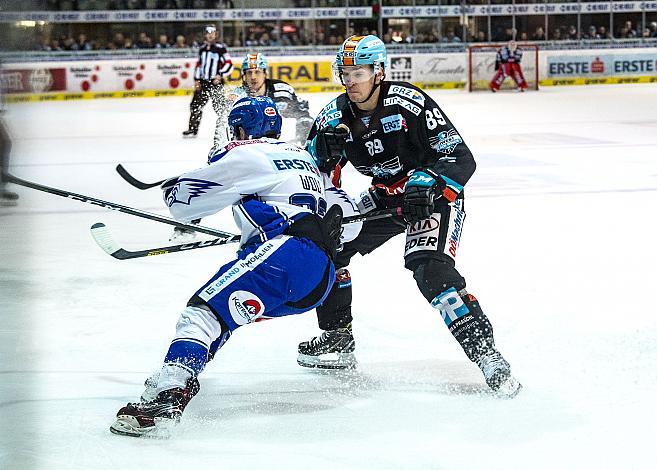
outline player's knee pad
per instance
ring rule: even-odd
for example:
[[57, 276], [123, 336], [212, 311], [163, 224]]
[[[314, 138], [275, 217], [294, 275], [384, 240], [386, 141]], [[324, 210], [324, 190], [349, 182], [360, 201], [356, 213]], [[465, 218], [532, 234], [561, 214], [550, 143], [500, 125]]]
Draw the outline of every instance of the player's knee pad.
[[465, 288], [466, 284], [464, 279], [455, 268], [453, 260], [446, 256], [439, 259], [431, 259], [418, 263], [413, 270], [413, 275], [418, 287], [425, 298], [430, 302], [439, 294], [451, 287], [458, 291]]
[[319, 326], [323, 330], [332, 330], [346, 326], [352, 321], [351, 308], [352, 297], [351, 282], [351, 277], [349, 271], [345, 268], [337, 269], [335, 280], [331, 290], [322, 304], [316, 308]]

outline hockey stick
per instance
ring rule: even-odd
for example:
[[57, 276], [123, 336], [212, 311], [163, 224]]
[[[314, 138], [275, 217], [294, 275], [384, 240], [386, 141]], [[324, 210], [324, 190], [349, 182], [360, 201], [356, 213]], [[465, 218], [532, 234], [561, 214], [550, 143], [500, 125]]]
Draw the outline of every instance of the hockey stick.
[[[166, 246], [135, 251], [130, 251], [123, 248], [115, 241], [106, 225], [102, 223], [97, 223], [91, 226], [91, 233], [94, 239], [101, 249], [113, 257], [120, 260], [132, 259], [192, 250], [195, 249], [222, 245], [239, 241], [240, 237], [236, 235], [230, 238], [220, 238], [184, 244]], [[396, 209], [374, 212], [369, 215], [359, 215], [347, 217], [343, 219], [343, 224], [347, 224], [392, 217], [394, 216], [401, 215], [401, 208]]]
[[112, 202], [98, 199], [84, 195], [71, 192], [39, 184], [18, 178], [8, 173], [2, 173], [5, 181], [33, 189], [67, 198], [117, 211], [184, 229], [202, 233], [224, 239], [229, 239], [239, 236], [234, 234], [217, 230], [212, 228], [178, 222], [170, 217], [162, 216]]
[[106, 225], [102, 223], [95, 223], [91, 228], [91, 232], [92, 236], [101, 249], [116, 259], [123, 260], [166, 254], [206, 247], [222, 245], [239, 241], [240, 237], [238, 235], [228, 238], [217, 238], [210, 240], [201, 241], [185, 244], [173, 245], [157, 248], [134, 251], [129, 251], [123, 248], [115, 241]]
[[118, 164], [116, 167], [116, 170], [123, 179], [131, 185], [141, 190], [144, 190], [159, 186], [166, 180], [163, 180], [152, 183], [146, 183], [139, 180], [134, 177], [124, 168], [122, 164]]

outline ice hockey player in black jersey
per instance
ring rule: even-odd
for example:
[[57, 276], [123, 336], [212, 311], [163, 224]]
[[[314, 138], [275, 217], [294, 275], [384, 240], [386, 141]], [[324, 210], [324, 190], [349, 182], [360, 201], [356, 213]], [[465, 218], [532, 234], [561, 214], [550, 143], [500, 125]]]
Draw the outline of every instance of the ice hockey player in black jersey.
[[456, 129], [433, 99], [415, 86], [405, 82], [384, 81], [388, 54], [380, 38], [369, 36], [350, 36], [340, 47], [334, 66], [334, 75], [345, 87], [345, 92], [328, 104], [317, 116], [309, 137], [308, 150], [318, 160], [321, 171], [339, 170], [349, 161], [360, 173], [372, 177], [372, 187], [360, 196], [360, 212], [401, 207], [403, 216], [366, 221], [358, 237], [344, 245], [336, 260], [336, 281], [329, 295], [317, 311], [321, 335], [299, 345], [298, 364], [307, 367], [342, 369], [356, 366], [351, 307], [352, 293], [351, 278], [346, 268], [354, 254], [366, 255], [398, 234], [406, 233], [404, 259], [406, 268], [411, 270], [420, 292], [439, 313], [469, 359], [479, 366], [489, 387], [502, 397], [514, 397], [522, 386], [513, 376], [509, 364], [495, 347], [492, 327], [476, 298], [466, 290], [466, 282], [454, 265], [465, 218], [463, 188], [476, 169], [473, 155]]
[[279, 111], [284, 118], [296, 118], [296, 142], [303, 145], [306, 140], [314, 119], [310, 116], [308, 101], [299, 99], [291, 85], [282, 80], [267, 78], [268, 62], [262, 53], [246, 54], [242, 64], [241, 72], [242, 78], [242, 85], [228, 95], [230, 101], [234, 101], [245, 96], [268, 96], [275, 102]]

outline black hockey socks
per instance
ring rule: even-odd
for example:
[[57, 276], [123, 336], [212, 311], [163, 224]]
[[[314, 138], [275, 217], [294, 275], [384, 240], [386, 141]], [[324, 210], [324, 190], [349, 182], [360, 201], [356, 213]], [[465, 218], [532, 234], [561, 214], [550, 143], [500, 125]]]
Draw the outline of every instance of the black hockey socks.
[[446, 290], [434, 298], [431, 303], [434, 308], [440, 311], [442, 317], [452, 334], [459, 343], [470, 360], [476, 363], [480, 358], [494, 350], [493, 328], [480, 306], [478, 300], [464, 289], [457, 292], [453, 287]]
[[352, 298], [351, 278], [349, 272], [346, 268], [342, 268], [336, 271], [336, 278], [332, 288], [322, 305], [316, 308], [318, 319], [319, 328], [326, 331], [345, 327], [352, 322], [351, 306]]

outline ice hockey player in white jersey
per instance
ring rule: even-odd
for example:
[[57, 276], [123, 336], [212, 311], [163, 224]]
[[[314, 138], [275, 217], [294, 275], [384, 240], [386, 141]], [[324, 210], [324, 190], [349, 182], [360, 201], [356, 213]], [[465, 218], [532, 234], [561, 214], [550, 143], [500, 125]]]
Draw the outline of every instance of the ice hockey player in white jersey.
[[281, 117], [273, 101], [267, 97], [248, 97], [239, 100], [230, 112], [229, 125], [234, 140], [211, 156], [209, 165], [166, 181], [162, 186], [165, 201], [175, 219], [184, 222], [213, 214], [229, 206], [241, 231], [241, 245], [236, 259], [226, 264], [193, 294], [179, 317], [175, 334], [154, 385], [154, 400], [128, 404], [120, 409], [110, 429], [113, 433], [130, 436], [161, 435], [180, 419], [186, 406], [200, 388], [197, 377], [208, 361], [238, 327], [263, 319], [301, 313], [313, 309], [322, 302], [333, 285], [335, 270], [332, 260], [338, 247], [343, 212], [339, 205], [329, 205], [327, 192], [344, 204], [347, 212], [353, 214], [351, 204], [334, 190], [326, 192], [324, 188], [325, 177], [320, 173], [313, 158], [302, 148], [276, 140], [280, 135]]

